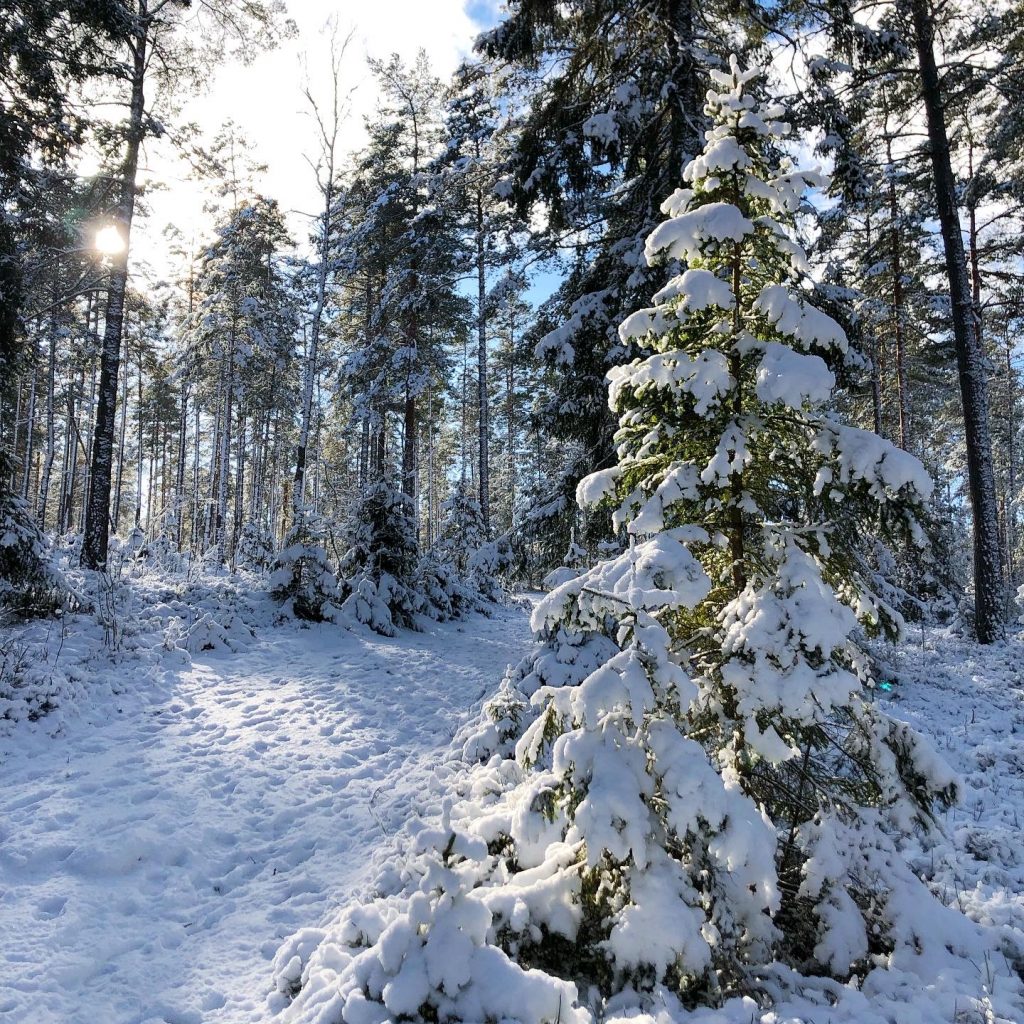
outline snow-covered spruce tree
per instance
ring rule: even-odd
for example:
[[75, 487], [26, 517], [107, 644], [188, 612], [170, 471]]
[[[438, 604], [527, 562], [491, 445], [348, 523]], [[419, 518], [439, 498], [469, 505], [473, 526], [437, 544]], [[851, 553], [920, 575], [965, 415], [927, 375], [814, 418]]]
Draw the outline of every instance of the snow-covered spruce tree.
[[911, 730], [881, 714], [864, 693], [869, 668], [850, 637], [858, 626], [898, 625], [862, 582], [855, 553], [858, 532], [913, 526], [914, 508], [930, 485], [918, 461], [873, 434], [844, 426], [821, 411], [834, 377], [814, 349], [841, 353], [845, 340], [837, 324], [801, 298], [797, 277], [805, 259], [785, 227], [817, 174], [767, 168], [765, 145], [784, 132], [779, 109], [758, 106], [735, 62], [707, 98], [715, 126], [649, 242], [650, 257], [684, 259], [688, 267], [622, 328], [647, 355], [612, 372], [611, 401], [619, 416], [618, 465], [581, 483], [580, 499], [614, 501], [614, 521], [628, 536], [628, 548], [557, 587], [538, 605], [533, 623], [549, 640], [528, 671], [511, 674], [493, 713], [501, 719], [471, 754], [491, 758], [469, 775], [440, 830], [419, 833], [400, 893], [348, 911], [335, 934], [294, 939], [278, 956], [278, 988], [298, 994], [295, 1020], [588, 1021], [599, 1008], [602, 1019], [624, 1018], [635, 1005], [716, 1002], [730, 992], [758, 988], [762, 967], [780, 959], [807, 972], [844, 978], [922, 948], [943, 953], [954, 929], [936, 935], [943, 913], [897, 851], [898, 834], [930, 826], [932, 802], [956, 795], [952, 776]]
[[275, 599], [285, 604], [297, 617], [311, 621], [333, 620], [337, 614], [341, 599], [337, 578], [324, 548], [325, 528], [321, 518], [304, 508], [296, 514], [294, 523], [286, 535], [269, 579], [271, 592]]
[[441, 511], [441, 525], [436, 548], [445, 554], [462, 576], [468, 575], [473, 554], [488, 541], [488, 535], [480, 504], [467, 484], [456, 484], [450, 497], [443, 503]]
[[422, 599], [416, 587], [417, 544], [416, 525], [409, 513], [406, 497], [384, 476], [370, 484], [357, 503], [345, 531], [345, 552], [338, 572], [342, 580], [343, 612], [384, 635], [394, 635], [396, 627], [415, 628], [415, 613], [422, 610]]
[[488, 612], [489, 603], [500, 601], [504, 595], [503, 580], [511, 569], [512, 553], [506, 536], [490, 540], [481, 506], [467, 483], [459, 483], [442, 506], [442, 519], [437, 540], [421, 560], [419, 568], [420, 587], [427, 601], [442, 618], [457, 618], [472, 610]]
[[251, 519], [242, 524], [234, 555], [234, 561], [237, 566], [255, 573], [263, 573], [274, 563], [274, 541], [270, 532], [263, 523]]
[[[836, 382], [824, 358], [843, 354], [847, 339], [837, 324], [801, 297], [799, 282], [807, 258], [786, 229], [808, 188], [825, 184], [820, 174], [767, 167], [766, 146], [786, 132], [780, 107], [760, 107], [747, 88], [757, 71], [740, 72], [734, 61], [730, 73], [715, 75], [724, 92], [709, 93], [707, 112], [715, 120], [704, 150], [686, 169], [686, 184], [663, 205], [670, 218], [647, 239], [648, 259], [679, 259], [688, 267], [622, 325], [621, 335], [640, 344], [644, 357], [610, 372], [610, 403], [619, 416], [618, 465], [581, 483], [580, 502], [613, 501], [613, 520], [631, 538], [628, 552], [553, 592], [537, 612], [541, 620], [593, 625], [605, 614], [614, 620], [623, 654], [644, 667], [641, 707], [628, 685], [598, 713], [586, 698], [567, 722], [587, 733], [587, 715], [622, 714], [644, 736], [647, 781], [638, 776], [637, 794], [648, 809], [657, 808], [668, 851], [686, 867], [702, 908], [700, 956], [684, 987], [730, 985], [773, 947], [794, 963], [844, 977], [906, 935], [896, 908], [916, 880], [877, 837], [929, 824], [932, 804], [955, 798], [953, 777], [908, 729], [882, 715], [862, 693], [870, 668], [851, 638], [857, 628], [898, 632], [899, 619], [871, 590], [862, 557], [862, 536], [920, 538], [917, 517], [932, 485], [919, 461], [872, 433], [848, 427], [821, 411]], [[718, 800], [673, 823], [673, 799], [692, 791], [658, 749], [658, 709], [669, 710], [688, 757], [703, 749], [724, 789]], [[736, 822], [720, 800], [724, 793], [745, 805], [746, 837], [774, 850], [772, 871], [748, 858], [745, 896], [729, 863]], [[686, 663], [691, 677], [666, 687], [663, 667]]]
[[57, 569], [52, 566], [44, 537], [38, 529], [27, 505], [18, 497], [8, 494], [0, 494], [0, 612], [5, 611], [17, 617], [27, 617], [49, 614], [58, 609], [68, 594]]
[[[24, 500], [0, 486], [0, 622], [4, 612], [16, 617], [25, 617], [50, 614], [63, 605], [71, 596], [66, 583], [53, 562], [45, 537], [39, 528], [28, 505]], [[0, 478], [6, 480], [9, 475], [9, 458], [0, 451]]]
[[424, 597], [428, 612], [442, 621], [460, 617], [475, 609], [481, 610], [485, 607], [474, 566], [475, 557], [487, 542], [487, 533], [480, 504], [466, 483], [457, 483], [451, 496], [442, 503], [439, 535], [432, 546], [423, 555], [418, 564], [418, 587]]

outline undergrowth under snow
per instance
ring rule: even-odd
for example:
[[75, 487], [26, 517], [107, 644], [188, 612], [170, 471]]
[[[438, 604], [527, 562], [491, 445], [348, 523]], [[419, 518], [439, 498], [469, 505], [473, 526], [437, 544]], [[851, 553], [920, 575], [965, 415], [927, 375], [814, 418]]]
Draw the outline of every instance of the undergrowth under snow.
[[[337, 1024], [330, 996], [352, 916], [351, 897], [390, 892], [390, 912], [408, 903], [410, 846], [448, 839], [444, 828], [490, 797], [478, 770], [456, 755], [474, 725], [448, 746], [469, 709], [495, 693], [503, 669], [530, 649], [526, 612], [514, 608], [385, 640], [365, 630], [284, 621], [273, 603], [242, 580], [220, 577], [190, 583], [148, 573], [93, 595], [96, 613], [0, 631], [0, 649], [9, 660], [0, 721], [0, 1017], [39, 1024], [194, 1024], [280, 1020]], [[736, 998], [720, 1009], [688, 1011], [660, 992], [643, 1019], [629, 1002], [599, 1008], [604, 1016], [693, 1024], [992, 1024], [1024, 1021], [1020, 976], [1024, 960], [1024, 665], [1020, 640], [988, 648], [928, 630], [877, 653], [892, 687], [886, 710], [928, 735], [964, 780], [964, 800], [945, 815], [945, 839], [926, 849], [911, 842], [906, 856], [943, 902], [977, 924], [973, 956], [953, 955], [922, 938], [922, 954], [875, 971], [859, 986], [765, 971], [762, 987], [774, 1006]], [[290, 998], [300, 978], [308, 995]]]
[[[1024, 1019], [1024, 845], [1019, 840], [1019, 823], [1024, 811], [1024, 680], [1019, 639], [988, 649], [938, 632], [924, 632], [898, 647], [882, 646], [877, 651], [892, 690], [884, 700], [887, 712], [912, 724], [932, 740], [963, 779], [965, 800], [946, 814], [945, 834], [926, 848], [911, 840], [904, 851], [912, 867], [946, 906], [923, 899], [896, 909], [901, 927], [914, 932], [910, 948], [880, 959], [866, 977], [844, 984], [777, 966], [760, 972], [760, 998], [734, 998], [718, 1009], [687, 1010], [666, 990], [642, 997], [628, 993], [604, 1004], [596, 992], [580, 992], [547, 973], [511, 974], [488, 931], [488, 920], [514, 919], [516, 910], [500, 879], [488, 880], [486, 836], [524, 808], [506, 806], [518, 780], [512, 761], [486, 758], [498, 738], [492, 726], [468, 727], [457, 740], [469, 757], [452, 756], [437, 778], [440, 818], [414, 824], [403, 841], [404, 853], [385, 863], [376, 883], [377, 900], [351, 903], [322, 925], [301, 930], [277, 953], [271, 1008], [292, 1024], [380, 1024], [380, 1008], [361, 993], [386, 982], [385, 999], [402, 1000], [407, 989], [411, 1014], [425, 984], [446, 988], [465, 1020], [467, 1007], [478, 1004], [481, 1020], [630, 1020], [650, 1024], [1017, 1024]], [[520, 908], [527, 918], [546, 917], [556, 929], [559, 913], [573, 915], [570, 906], [559, 910], [557, 886], [544, 884], [541, 864], [520, 876], [519, 898], [529, 903], [548, 893], [549, 906]], [[432, 892], [444, 890], [446, 906], [426, 906]], [[424, 941], [416, 924], [428, 916], [433, 925]], [[460, 855], [444, 868], [446, 849]], [[473, 764], [483, 748], [485, 763]]]
[[[187, 584], [173, 577], [144, 574], [121, 581], [95, 613], [0, 631], [0, 641], [19, 653], [18, 684], [7, 698], [0, 757], [0, 1020], [38, 1024], [238, 1024], [270, 1018], [271, 960], [285, 937], [365, 886], [373, 857], [430, 797], [429, 775], [465, 713], [529, 646], [525, 613], [496, 606], [493, 614], [382, 639], [365, 628], [298, 624], [242, 578], [211, 577]], [[30, 712], [46, 696], [54, 711], [33, 721]]]

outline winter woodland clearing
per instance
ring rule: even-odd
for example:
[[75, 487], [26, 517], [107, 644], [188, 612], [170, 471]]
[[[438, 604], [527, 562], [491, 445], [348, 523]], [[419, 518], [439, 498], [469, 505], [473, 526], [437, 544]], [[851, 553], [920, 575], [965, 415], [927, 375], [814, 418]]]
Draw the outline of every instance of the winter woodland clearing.
[[[1024, 290], [1023, 22], [1018, 4], [752, 4], [722, 11], [685, 0], [519, 0], [458, 10], [481, 30], [439, 74], [427, 53], [369, 59], [362, 80], [350, 81], [360, 30], [275, 0], [14, 0], [0, 28], [0, 1017], [28, 1024], [399, 1024], [1022, 1024], [1024, 1020], [1024, 579], [1018, 456], [1024, 401], [1019, 358]], [[188, 99], [286, 49], [317, 42], [319, 64], [303, 59], [304, 128], [274, 141], [304, 146], [306, 191], [269, 196], [269, 170], [239, 124], [186, 119]], [[158, 192], [202, 192], [202, 218], [155, 234]]]

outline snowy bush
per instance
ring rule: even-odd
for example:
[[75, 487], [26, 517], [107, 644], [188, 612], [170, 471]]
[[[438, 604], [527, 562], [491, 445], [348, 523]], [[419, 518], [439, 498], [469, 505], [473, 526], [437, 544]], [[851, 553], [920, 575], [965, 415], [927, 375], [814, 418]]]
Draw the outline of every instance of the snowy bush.
[[620, 330], [642, 355], [610, 372], [610, 404], [619, 416], [617, 465], [581, 481], [578, 502], [607, 508], [629, 544], [586, 570], [564, 573], [533, 614], [543, 647], [507, 678], [482, 724], [459, 737], [469, 769], [439, 828], [416, 835], [388, 896], [346, 910], [336, 929], [291, 943], [278, 957], [278, 991], [295, 995], [294, 1020], [348, 1022], [618, 1019], [697, 1004], [720, 1004], [734, 994], [768, 992], [783, 966], [844, 981], [917, 956], [967, 956], [973, 927], [934, 901], [899, 853], [903, 835], [927, 843], [937, 805], [957, 798], [957, 781], [927, 743], [872, 703], [869, 661], [853, 640], [859, 630], [899, 632], [900, 622], [861, 573], [860, 539], [882, 530], [920, 537], [916, 516], [932, 485], [919, 461], [875, 435], [846, 426], [823, 411], [835, 382], [827, 361], [841, 358], [847, 342], [839, 325], [808, 302], [799, 284], [807, 262], [789, 227], [807, 189], [824, 183], [819, 174], [768, 166], [765, 153], [786, 130], [779, 107], [758, 105], [735, 61], [707, 102], [715, 125], [646, 245], [649, 260], [678, 260], [686, 267]]
[[49, 663], [42, 646], [25, 641], [21, 636], [8, 633], [0, 638], [0, 735], [6, 735], [18, 722], [36, 720], [48, 714], [63, 703], [75, 689], [64, 673]]
[[545, 589], [551, 590], [570, 580], [577, 578], [589, 568], [589, 557], [584, 549], [572, 540], [560, 566], [554, 569], [544, 577], [543, 584]]
[[[45, 538], [39, 529], [26, 502], [0, 488], [0, 610], [17, 617], [51, 614], [72, 598], [69, 589], [61, 574], [55, 567]], [[0, 458], [0, 474], [6, 474], [5, 460]]]
[[269, 530], [261, 524], [250, 520], [245, 522], [240, 531], [234, 554], [235, 564], [239, 567], [258, 574], [264, 573], [274, 562], [274, 539]]
[[425, 614], [442, 620], [460, 617], [473, 610], [487, 612], [488, 603], [502, 600], [505, 595], [501, 580], [511, 567], [511, 553], [507, 539], [489, 540], [478, 501], [465, 485], [458, 485], [442, 508], [442, 523], [437, 540], [420, 562], [418, 570], [419, 590], [423, 597]]
[[471, 611], [487, 611], [488, 604], [503, 597], [499, 577], [507, 570], [510, 559], [507, 543], [487, 540], [478, 504], [464, 488], [458, 488], [446, 506], [438, 540], [422, 554], [418, 552], [417, 531], [407, 498], [384, 479], [371, 485], [357, 504], [341, 536], [346, 551], [341, 561], [342, 614], [387, 636], [393, 635], [398, 628], [417, 628], [417, 617], [442, 621], [459, 618]]
[[509, 583], [514, 571], [514, 557], [510, 540], [506, 535], [483, 544], [472, 553], [468, 566], [470, 577], [479, 593], [490, 601], [497, 602], [507, 598]]
[[344, 534], [345, 553], [340, 566], [344, 612], [384, 635], [392, 635], [397, 627], [415, 628], [415, 614], [422, 610], [423, 603], [416, 586], [417, 556], [416, 526], [404, 495], [385, 480], [379, 480], [368, 488], [356, 506]]
[[284, 604], [299, 618], [314, 621], [323, 621], [335, 617], [341, 596], [336, 575], [328, 560], [323, 544], [325, 529], [321, 519], [311, 512], [304, 510], [297, 514], [295, 522], [286, 535], [269, 580], [272, 596]]
[[186, 629], [179, 645], [191, 654], [207, 651], [226, 650], [236, 652], [246, 649], [252, 641], [255, 634], [236, 614], [229, 611], [216, 617], [210, 612], [205, 612]]
[[459, 573], [455, 565], [446, 559], [441, 551], [428, 551], [418, 562], [416, 577], [416, 590], [422, 598], [423, 614], [438, 621], [457, 619], [474, 610], [485, 610], [485, 604], [475, 584], [475, 580]]

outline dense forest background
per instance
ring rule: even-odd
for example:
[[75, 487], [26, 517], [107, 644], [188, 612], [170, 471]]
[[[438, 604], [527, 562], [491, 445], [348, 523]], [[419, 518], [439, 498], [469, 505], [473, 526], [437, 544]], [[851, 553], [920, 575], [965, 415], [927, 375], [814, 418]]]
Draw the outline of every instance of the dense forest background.
[[[693, 4], [690, 0], [514, 0], [449, 82], [437, 79], [425, 58], [370, 62], [380, 99], [360, 152], [344, 152], [340, 140], [348, 104], [341, 70], [355, 59], [338, 27], [325, 34], [334, 87], [304, 96], [318, 139], [308, 154], [322, 206], [304, 234], [271, 197], [236, 125], [206, 138], [182, 122], [180, 107], [224, 61], [248, 60], [293, 30], [274, 0], [94, 0], [13, 0], [1, 26], [0, 162], [3, 389], [0, 422], [6, 514], [22, 553], [7, 573], [16, 589], [32, 546], [50, 542], [68, 560], [101, 569], [112, 551], [145, 556], [182, 571], [201, 565], [283, 570], [285, 590], [339, 575], [306, 610], [390, 576], [397, 588], [380, 598], [398, 620], [418, 590], [456, 585], [444, 574], [506, 574], [537, 584], [551, 568], [614, 544], [605, 515], [583, 513], [572, 500], [578, 480], [615, 462], [615, 419], [607, 407], [605, 372], [633, 355], [617, 326], [671, 276], [672, 266], [644, 262], [644, 241], [703, 140], [707, 75], [734, 54], [767, 66], [797, 128], [795, 155], [817, 159], [834, 177], [798, 215], [816, 301], [843, 324], [853, 344], [833, 368], [839, 379], [835, 411], [920, 457], [936, 482], [929, 514], [930, 549], [879, 546], [865, 556], [904, 616], [964, 617], [987, 640], [999, 635], [1022, 577], [1020, 437], [1024, 164], [1021, 147], [1022, 10], [1018, 4], [884, 3]], [[133, 223], [147, 212], [139, 156], [155, 138], [187, 155], [214, 226], [206, 238], [178, 237], [175, 277], [149, 271], [132, 257]]]

